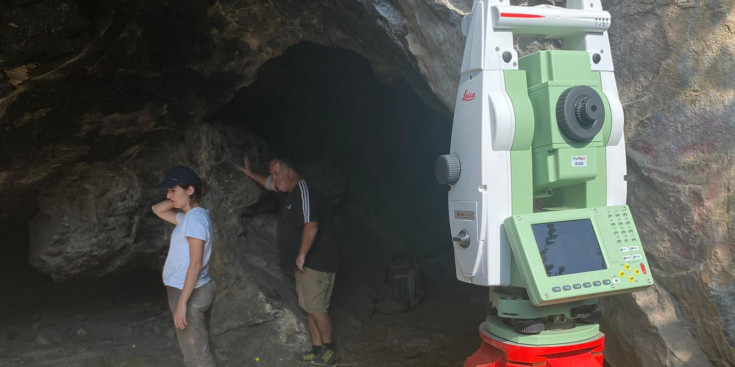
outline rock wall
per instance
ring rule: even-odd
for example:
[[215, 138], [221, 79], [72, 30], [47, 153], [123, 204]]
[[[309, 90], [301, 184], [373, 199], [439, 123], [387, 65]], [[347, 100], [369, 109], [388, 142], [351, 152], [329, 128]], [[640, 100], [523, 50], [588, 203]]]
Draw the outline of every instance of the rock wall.
[[728, 366], [735, 363], [735, 262], [735, 239], [731, 233], [733, 213], [733, 133], [735, 105], [735, 70], [731, 61], [735, 55], [735, 3], [723, 1], [610, 1], [605, 4], [614, 17], [611, 37], [619, 89], [625, 111], [628, 160], [629, 201], [653, 268], [656, 285], [651, 290], [627, 297], [615, 297], [605, 300], [606, 314], [610, 317], [605, 325], [608, 336], [608, 360], [615, 365]]
[[[235, 177], [231, 165], [241, 148], [260, 145], [221, 126], [205, 124], [207, 117], [231, 100], [238, 89], [253, 83], [262, 64], [303, 40], [350, 49], [369, 59], [377, 76], [386, 83], [405, 81], [439, 111], [452, 110], [463, 44], [458, 21], [471, 8], [470, 0], [322, 1], [259, 1], [231, 0], [191, 2], [16, 0], [0, 3], [0, 187], [2, 230], [15, 233], [15, 227], [30, 225], [31, 263], [60, 280], [78, 276], [97, 276], [141, 266], [157, 267], [164, 253], [167, 230], [145, 213], [160, 194], [151, 189], [163, 169], [184, 162], [194, 167], [216, 187], [207, 204], [228, 209], [217, 218], [220, 246], [214, 271], [220, 280], [214, 334], [230, 346], [254, 337], [240, 331], [255, 330], [274, 355], [306, 338], [284, 278], [273, 269], [272, 222], [255, 203], [261, 202], [260, 189]], [[629, 170], [629, 201], [652, 265], [656, 283], [649, 291], [603, 299], [608, 362], [614, 366], [729, 366], [735, 364], [735, 244], [732, 237], [733, 117], [735, 110], [735, 3], [723, 0], [602, 1], [613, 17], [610, 34], [620, 95], [624, 103]]]

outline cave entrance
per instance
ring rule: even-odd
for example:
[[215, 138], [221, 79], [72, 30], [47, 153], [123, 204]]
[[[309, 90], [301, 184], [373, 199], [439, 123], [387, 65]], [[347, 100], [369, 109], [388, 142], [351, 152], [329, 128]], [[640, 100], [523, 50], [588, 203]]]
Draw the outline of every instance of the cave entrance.
[[[446, 188], [437, 183], [433, 173], [435, 158], [449, 150], [451, 131], [450, 111], [434, 111], [407, 84], [400, 82], [387, 85], [376, 78], [368, 60], [351, 51], [303, 42], [290, 48], [284, 54], [269, 61], [258, 70], [257, 80], [249, 86], [240, 90], [233, 100], [213, 117], [232, 127], [245, 128], [262, 138], [274, 153], [296, 160], [308, 178], [316, 179], [334, 202], [334, 213], [349, 225], [350, 239], [360, 243], [340, 243], [342, 258], [353, 263], [359, 257], [361, 262], [353, 266], [374, 273], [376, 267], [383, 268], [393, 255], [407, 255], [439, 272], [444, 265], [448, 274], [453, 274], [452, 250], [447, 219]], [[245, 154], [262, 167], [266, 167], [268, 158], [252, 147], [242, 147]]]

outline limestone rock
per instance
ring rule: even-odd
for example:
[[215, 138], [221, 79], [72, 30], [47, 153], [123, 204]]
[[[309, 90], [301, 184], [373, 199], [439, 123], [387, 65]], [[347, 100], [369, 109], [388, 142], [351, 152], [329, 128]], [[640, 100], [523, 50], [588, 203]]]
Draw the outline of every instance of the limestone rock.
[[[735, 362], [735, 334], [733, 298], [735, 279], [735, 242], [730, 232], [733, 213], [730, 187], [733, 182], [732, 120], [735, 98], [731, 92], [735, 85], [734, 70], [728, 60], [735, 56], [735, 40], [726, 26], [734, 6], [720, 2], [697, 2], [696, 6], [686, 5], [694, 2], [677, 2], [678, 7], [662, 1], [648, 3], [623, 1], [605, 3], [613, 15], [620, 14], [610, 31], [614, 49], [619, 50], [615, 59], [618, 81], [625, 111], [629, 162], [629, 202], [650, 259], [656, 285], [654, 290], [630, 296], [613, 297], [605, 302], [608, 311], [635, 317], [606, 324], [611, 330], [626, 331], [607, 341], [624, 346], [608, 354], [608, 359], [616, 365], [634, 364], [632, 357], [640, 358], [641, 365], [695, 366], [725, 366]], [[635, 335], [642, 329], [659, 336], [643, 342]], [[642, 325], [632, 329], [625, 325]]]
[[135, 237], [142, 212], [139, 207], [139, 189], [135, 178], [125, 174], [116, 174], [97, 167], [82, 164], [74, 167], [66, 182], [58, 184], [44, 193], [41, 201], [42, 209], [30, 223], [31, 245], [30, 261], [37, 267], [54, 275], [57, 281], [83, 273], [103, 274], [111, 269], [99, 271], [99, 267], [116, 269], [129, 263], [134, 254], [129, 251]]

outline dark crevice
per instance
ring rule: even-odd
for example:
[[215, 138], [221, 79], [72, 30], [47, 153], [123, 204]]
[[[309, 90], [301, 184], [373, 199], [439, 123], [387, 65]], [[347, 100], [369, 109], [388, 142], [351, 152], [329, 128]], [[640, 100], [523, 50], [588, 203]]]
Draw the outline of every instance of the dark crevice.
[[345, 186], [335, 210], [344, 215], [380, 218], [406, 251], [418, 256], [431, 256], [451, 249], [446, 218], [446, 189], [435, 182], [433, 166], [437, 156], [448, 150], [451, 125], [449, 119], [429, 108], [406, 84], [387, 86], [378, 81], [373, 74], [368, 60], [350, 51], [302, 42], [288, 50], [285, 54], [266, 63], [258, 72], [258, 79], [251, 85], [241, 90], [232, 101], [211, 118], [253, 131], [265, 140], [274, 154], [288, 158], [316, 179], [327, 189]]

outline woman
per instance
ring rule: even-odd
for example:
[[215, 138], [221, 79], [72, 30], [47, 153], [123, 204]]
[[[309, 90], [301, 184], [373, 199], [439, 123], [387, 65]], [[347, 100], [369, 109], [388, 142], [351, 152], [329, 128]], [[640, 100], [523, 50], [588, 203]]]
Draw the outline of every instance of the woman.
[[215, 288], [214, 284], [209, 275], [209, 262], [212, 246], [212, 227], [208, 211], [199, 206], [199, 200], [203, 196], [202, 181], [194, 171], [187, 167], [180, 166], [172, 169], [166, 173], [162, 182], [158, 184], [158, 188], [167, 188], [166, 200], [154, 205], [151, 210], [160, 218], [176, 225], [171, 236], [169, 251], [163, 270], [163, 281], [167, 289], [168, 301], [173, 316], [177, 336], [186, 366], [215, 366], [209, 335], [209, 319]]

